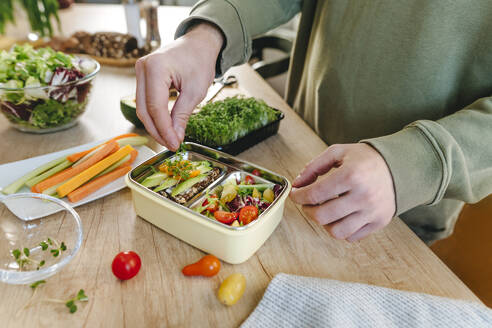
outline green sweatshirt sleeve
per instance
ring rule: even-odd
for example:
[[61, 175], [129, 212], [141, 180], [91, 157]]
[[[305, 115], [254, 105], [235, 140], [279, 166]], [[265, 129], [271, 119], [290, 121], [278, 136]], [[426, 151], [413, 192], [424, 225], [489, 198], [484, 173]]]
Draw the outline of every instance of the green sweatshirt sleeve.
[[492, 193], [492, 97], [486, 97], [476, 101], [462, 110], [436, 121], [422, 120], [416, 121], [395, 134], [361, 141], [371, 145], [379, 151], [386, 161], [393, 176], [396, 198], [396, 216], [420, 205], [434, 205], [443, 198], [460, 200], [469, 203], [474, 203]]
[[207, 0], [203, 0], [196, 4], [192, 9], [189, 17], [179, 25], [175, 34], [175, 39], [186, 33], [187, 29], [194, 24], [198, 20], [203, 20], [214, 24], [221, 29], [225, 37], [225, 43], [222, 51], [218, 59], [217, 70], [217, 75], [219, 76], [232, 66], [244, 63], [249, 59], [252, 50], [251, 47], [253, 37], [260, 35], [286, 22], [300, 11], [301, 0]]

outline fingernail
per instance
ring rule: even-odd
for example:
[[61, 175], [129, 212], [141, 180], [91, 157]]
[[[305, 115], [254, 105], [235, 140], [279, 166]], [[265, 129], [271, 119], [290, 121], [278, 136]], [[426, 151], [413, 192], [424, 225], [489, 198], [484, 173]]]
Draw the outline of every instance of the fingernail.
[[295, 185], [299, 183], [301, 178], [301, 175], [299, 175], [294, 179], [293, 184], [294, 185]]
[[176, 132], [179, 140], [183, 140], [184, 138], [184, 136], [185, 132], [183, 127], [182, 126], [178, 126], [177, 128], [176, 126]]

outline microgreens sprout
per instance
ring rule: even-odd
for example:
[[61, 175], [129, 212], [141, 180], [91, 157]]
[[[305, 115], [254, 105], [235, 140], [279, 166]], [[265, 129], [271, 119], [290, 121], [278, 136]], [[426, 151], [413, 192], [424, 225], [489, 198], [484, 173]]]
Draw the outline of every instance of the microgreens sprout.
[[60, 253], [66, 250], [67, 248], [64, 242], [62, 240], [61, 244], [56, 241], [56, 240], [49, 238], [48, 237], [46, 241], [43, 241], [39, 244], [44, 252], [46, 250], [51, 247], [50, 252], [53, 256], [54, 257], [58, 257]]
[[[63, 304], [68, 308], [70, 313], [74, 313], [76, 312], [78, 308], [76, 303], [79, 302], [87, 302], [89, 299], [86, 295], [83, 289], [80, 289], [76, 296], [70, 299], [66, 300], [64, 300], [49, 298], [39, 300], [38, 302], [46, 302]], [[32, 296], [30, 301], [29, 302], [24, 308], [26, 308], [36, 303], [31, 301], [34, 296], [35, 291], [36, 293], [36, 288], [41, 284], [46, 282], [43, 280], [39, 281], [32, 284], [31, 287], [34, 291], [33, 296]]]
[[75, 297], [65, 302], [66, 307], [68, 307], [71, 314], [77, 311], [77, 308], [76, 301], [84, 302], [88, 301], [88, 297], [85, 294], [84, 290], [82, 289], [81, 288]]
[[15, 259], [17, 264], [19, 265], [19, 269], [22, 271], [25, 267], [27, 265], [32, 263], [32, 264], [36, 265], [36, 269], [38, 270], [45, 264], [45, 260], [39, 261], [33, 260], [30, 256], [30, 252], [29, 248], [23, 248], [22, 251], [19, 249], [15, 249], [11, 251], [12, 255]]
[[44, 280], [41, 280], [37, 281], [30, 285], [30, 287], [34, 290], [39, 286], [42, 284], [46, 283], [46, 281]]
[[[15, 249], [11, 251], [11, 253], [18, 265], [21, 272], [27, 265], [31, 264], [36, 265], [36, 270], [38, 270], [47, 263], [45, 260], [37, 261], [31, 258], [31, 252], [29, 248], [25, 247], [21, 249]], [[67, 250], [66, 244], [64, 242], [58, 243], [55, 239], [47, 238], [46, 240], [39, 243], [42, 251], [45, 251], [49, 249], [53, 257], [59, 257], [60, 253]]]

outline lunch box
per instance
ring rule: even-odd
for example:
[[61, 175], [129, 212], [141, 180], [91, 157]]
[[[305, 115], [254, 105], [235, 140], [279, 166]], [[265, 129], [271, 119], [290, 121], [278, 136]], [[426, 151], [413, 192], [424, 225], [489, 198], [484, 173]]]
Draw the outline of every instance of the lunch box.
[[[224, 261], [233, 264], [242, 263], [251, 257], [263, 244], [273, 232], [283, 217], [284, 206], [291, 187], [290, 182], [284, 177], [270, 171], [211, 148], [186, 141], [183, 146], [186, 150], [185, 159], [198, 160], [205, 160], [209, 162], [220, 170], [220, 176], [209, 185], [182, 205], [164, 196], [145, 187], [138, 182], [141, 178], [153, 173], [161, 163], [175, 155], [173, 151], [166, 150], [154, 156], [130, 171], [126, 177], [126, 183], [131, 190], [135, 209], [138, 215], [156, 226], [191, 245], [196, 247], [207, 253], [212, 254]], [[262, 183], [266, 182], [280, 185], [282, 189], [267, 209], [259, 215], [257, 219], [246, 225], [237, 227], [227, 225], [194, 211], [191, 209], [201, 203], [206, 194], [232, 177], [250, 175], [253, 170], [257, 170], [261, 173], [261, 177], [254, 176], [255, 180]]]

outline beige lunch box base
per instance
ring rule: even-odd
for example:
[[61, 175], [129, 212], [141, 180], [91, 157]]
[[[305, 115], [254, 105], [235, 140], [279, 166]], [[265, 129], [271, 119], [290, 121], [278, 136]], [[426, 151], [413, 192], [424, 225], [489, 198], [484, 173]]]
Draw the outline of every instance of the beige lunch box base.
[[130, 183], [128, 176], [126, 176], [126, 183], [130, 187], [135, 208], [137, 215], [165, 231], [193, 246], [209, 254], [213, 254], [223, 261], [233, 264], [238, 264], [246, 261], [258, 250], [273, 232], [278, 225], [282, 218], [286, 199], [291, 188], [290, 183], [286, 186], [286, 190], [278, 201], [276, 206], [270, 209], [261, 220], [243, 230], [233, 230], [208, 221], [193, 213], [177, 206], [170, 206], [164, 200], [152, 197], [142, 189]]

